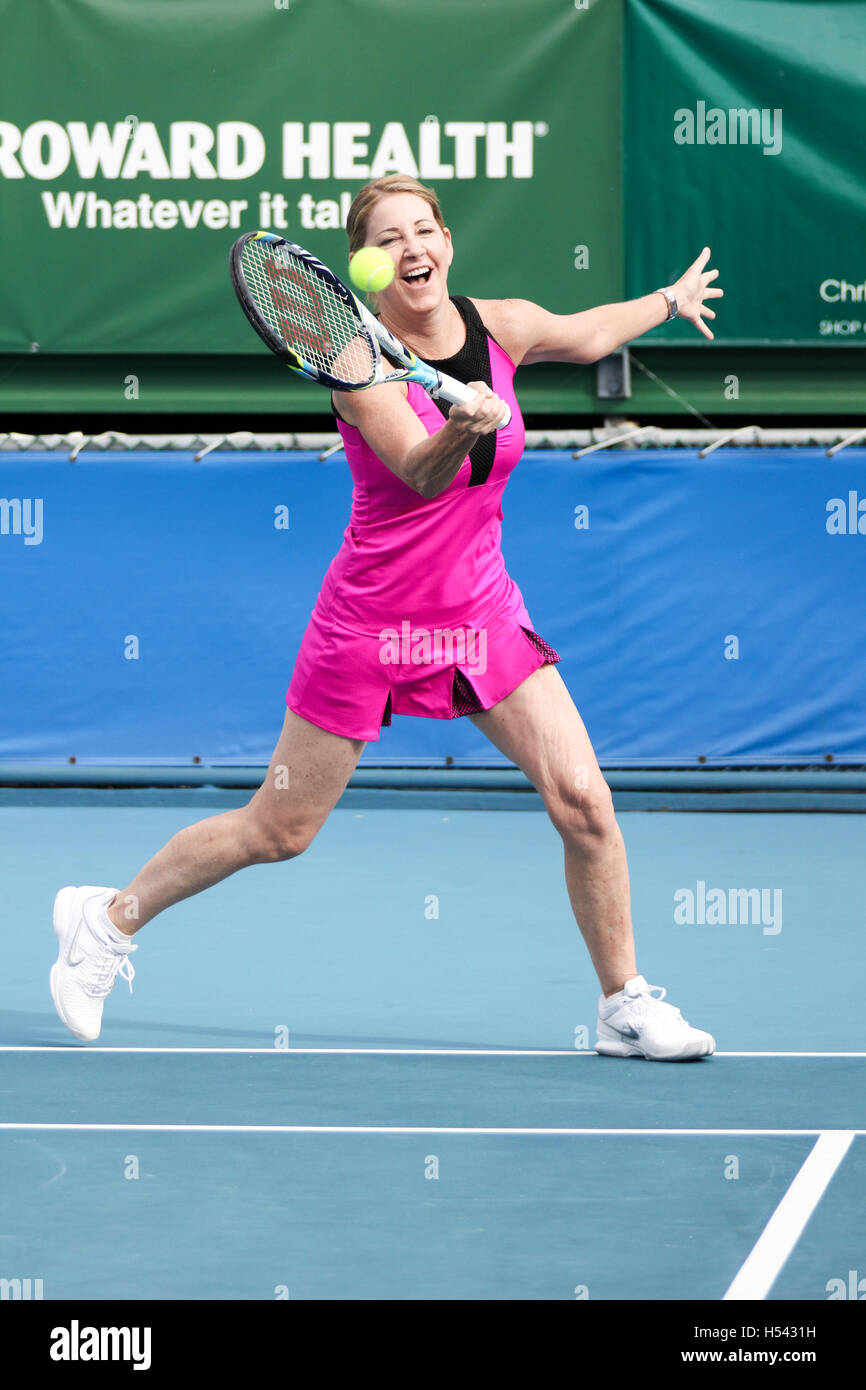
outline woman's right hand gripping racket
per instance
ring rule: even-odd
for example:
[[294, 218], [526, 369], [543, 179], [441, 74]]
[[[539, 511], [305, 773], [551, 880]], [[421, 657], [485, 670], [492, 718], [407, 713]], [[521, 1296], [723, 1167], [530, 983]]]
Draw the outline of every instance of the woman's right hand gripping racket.
[[[474, 390], [425, 363], [395, 338], [332, 271], [305, 249], [269, 232], [243, 234], [234, 244], [229, 257], [233, 287], [248, 320], [267, 346], [291, 369], [334, 391], [358, 391], [383, 382], [414, 381], [432, 395], [460, 405], [476, 399]], [[499, 430], [510, 422], [511, 414], [507, 406]], [[392, 362], [383, 361], [383, 350]]]

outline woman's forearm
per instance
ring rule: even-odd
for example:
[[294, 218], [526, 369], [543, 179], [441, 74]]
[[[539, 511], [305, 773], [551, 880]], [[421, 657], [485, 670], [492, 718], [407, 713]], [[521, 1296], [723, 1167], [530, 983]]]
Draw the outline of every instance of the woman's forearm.
[[659, 290], [637, 299], [600, 306], [587, 312], [595, 318], [596, 322], [592, 324], [589, 339], [592, 345], [592, 360], [598, 360], [666, 321], [668, 317], [668, 302]]
[[480, 437], [476, 432], [460, 428], [454, 421], [449, 419], [436, 433], [414, 446], [407, 455], [401, 475], [408, 485], [425, 498], [433, 498], [445, 489], [455, 477], [475, 440]]

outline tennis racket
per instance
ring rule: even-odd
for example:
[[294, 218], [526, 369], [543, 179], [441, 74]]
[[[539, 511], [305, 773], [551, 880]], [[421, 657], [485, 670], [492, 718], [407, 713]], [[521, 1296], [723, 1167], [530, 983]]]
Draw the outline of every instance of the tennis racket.
[[[269, 348], [294, 371], [335, 391], [358, 391], [383, 382], [414, 381], [430, 395], [460, 405], [476, 399], [473, 389], [420, 360], [386, 329], [339, 278], [307, 250], [270, 232], [246, 233], [235, 242], [230, 253], [230, 270], [234, 290], [249, 322]], [[507, 406], [499, 430], [510, 422], [511, 414]], [[392, 362], [383, 361], [383, 351]]]

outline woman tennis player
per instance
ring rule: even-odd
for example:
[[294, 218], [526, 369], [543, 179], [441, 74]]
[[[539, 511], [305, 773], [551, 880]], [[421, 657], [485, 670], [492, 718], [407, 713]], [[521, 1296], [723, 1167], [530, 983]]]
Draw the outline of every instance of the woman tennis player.
[[[395, 263], [395, 278], [377, 298], [382, 323], [428, 363], [473, 387], [477, 396], [467, 405], [436, 404], [416, 383], [389, 382], [355, 393], [335, 392], [333, 404], [355, 486], [350, 524], [325, 578], [299, 651], [286, 698], [286, 720], [265, 781], [246, 806], [204, 820], [178, 832], [123, 890], [92, 886], [63, 888], [55, 900], [54, 926], [61, 948], [51, 974], [52, 996], [61, 1019], [79, 1039], [99, 1036], [104, 1001], [120, 973], [131, 985], [133, 934], [165, 909], [249, 865], [292, 859], [309, 846], [345, 788], [363, 750], [394, 713], [448, 719], [465, 715], [531, 780], [562, 840], [568, 896], [600, 982], [596, 1049], [606, 1055], [676, 1061], [712, 1054], [714, 1038], [690, 1025], [636, 969], [626, 856], [611, 797], [580, 716], [556, 668], [559, 656], [535, 631], [518, 588], [506, 572], [500, 547], [501, 498], [524, 447], [524, 430], [512, 383], [516, 365], [544, 361], [591, 363], [678, 313], [709, 338], [707, 299], [722, 295], [706, 248], [675, 284], [641, 298], [569, 315], [555, 315], [528, 301], [450, 297], [447, 278], [454, 250], [435, 193], [412, 178], [395, 175], [369, 182], [355, 197], [347, 221], [350, 256], [367, 244], [385, 249]], [[508, 425], [498, 430], [506, 404], [512, 413]]]

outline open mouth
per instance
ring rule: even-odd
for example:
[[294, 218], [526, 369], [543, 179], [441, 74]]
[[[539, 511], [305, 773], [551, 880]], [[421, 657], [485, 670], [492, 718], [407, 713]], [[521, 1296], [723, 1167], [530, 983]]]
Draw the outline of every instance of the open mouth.
[[431, 267], [425, 267], [412, 270], [402, 277], [405, 282], [411, 285], [422, 284], [428, 284], [432, 271]]

